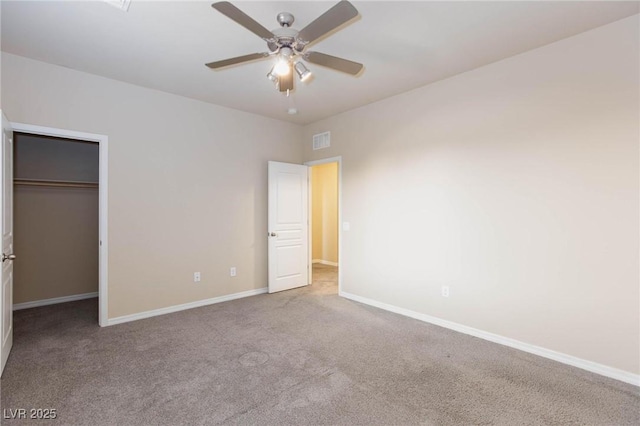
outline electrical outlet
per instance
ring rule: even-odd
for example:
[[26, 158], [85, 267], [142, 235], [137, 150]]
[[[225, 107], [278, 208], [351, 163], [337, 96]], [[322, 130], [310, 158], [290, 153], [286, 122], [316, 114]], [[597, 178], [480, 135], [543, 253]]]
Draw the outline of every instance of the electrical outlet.
[[441, 289], [441, 293], [443, 297], [449, 297], [450, 293], [449, 290], [449, 286], [442, 286]]
[[236, 267], [231, 267], [230, 270], [230, 275], [231, 277], [235, 277], [237, 274]]
[[194, 272], [193, 277], [193, 281], [196, 283], [201, 281], [201, 273], [199, 272]]

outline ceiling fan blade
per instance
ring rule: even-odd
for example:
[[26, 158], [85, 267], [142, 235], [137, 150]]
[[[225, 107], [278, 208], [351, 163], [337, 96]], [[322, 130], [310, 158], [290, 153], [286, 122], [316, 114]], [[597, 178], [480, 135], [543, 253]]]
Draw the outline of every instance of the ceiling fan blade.
[[302, 56], [309, 62], [353, 75], [357, 75], [363, 68], [363, 64], [322, 53], [310, 51]]
[[290, 65], [290, 69], [289, 71], [286, 75], [278, 77], [278, 88], [280, 92], [285, 92], [289, 90], [293, 90], [294, 82], [294, 73], [292, 68]]
[[345, 23], [357, 16], [358, 12], [352, 4], [345, 0], [339, 2], [300, 31], [298, 35], [298, 38], [307, 44], [311, 43]]
[[266, 53], [255, 53], [247, 55], [231, 58], [219, 61], [212, 62], [205, 64], [208, 68], [217, 69], [237, 64], [239, 64], [265, 58], [269, 56], [269, 54], [265, 52]]
[[271, 41], [275, 40], [274, 34], [232, 4], [226, 1], [213, 3], [211, 6], [218, 11], [263, 39], [267, 41]]

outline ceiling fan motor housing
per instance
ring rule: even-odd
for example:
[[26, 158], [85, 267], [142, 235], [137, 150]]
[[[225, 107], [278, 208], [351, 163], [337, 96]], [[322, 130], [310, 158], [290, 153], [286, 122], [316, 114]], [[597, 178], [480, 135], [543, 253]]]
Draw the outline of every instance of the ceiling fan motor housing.
[[299, 31], [292, 28], [286, 27], [282, 27], [273, 30], [272, 32], [276, 37], [276, 45], [279, 47], [289, 47], [296, 50], [297, 52], [301, 52], [304, 48], [304, 44], [300, 43], [297, 38]]

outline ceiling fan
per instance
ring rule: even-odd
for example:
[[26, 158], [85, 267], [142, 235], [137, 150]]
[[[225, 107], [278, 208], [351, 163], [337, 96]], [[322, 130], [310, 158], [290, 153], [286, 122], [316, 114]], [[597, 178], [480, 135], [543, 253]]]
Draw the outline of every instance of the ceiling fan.
[[268, 79], [275, 83], [279, 91], [289, 93], [294, 87], [294, 70], [302, 82], [307, 80], [312, 74], [301, 60], [316, 64], [353, 75], [357, 75], [363, 68], [362, 64], [341, 58], [314, 51], [307, 51], [306, 47], [357, 16], [358, 12], [352, 4], [345, 0], [338, 3], [301, 30], [297, 30], [291, 27], [294, 21], [294, 17], [291, 13], [285, 12], [279, 13], [277, 17], [280, 27], [271, 32], [229, 2], [225, 1], [213, 3], [212, 7], [221, 13], [247, 29], [266, 41], [269, 52], [255, 53], [209, 63], [205, 65], [213, 70], [275, 56], [277, 60], [276, 64], [267, 75]]

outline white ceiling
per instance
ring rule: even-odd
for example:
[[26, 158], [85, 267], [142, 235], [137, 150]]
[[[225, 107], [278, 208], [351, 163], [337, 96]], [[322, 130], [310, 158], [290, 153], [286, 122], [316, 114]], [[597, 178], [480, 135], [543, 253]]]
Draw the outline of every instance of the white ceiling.
[[[218, 71], [205, 67], [204, 63], [250, 53], [268, 51], [264, 41], [210, 7], [211, 1], [151, 1], [131, 0], [129, 11], [124, 12], [101, 1], [2, 1], [2, 50], [11, 53], [50, 63], [253, 113], [299, 123], [308, 123], [455, 75], [638, 13], [640, 2], [546, 1], [510, 2], [352, 1], [361, 15], [340, 31], [314, 45], [311, 49], [363, 63], [366, 70], [357, 78], [308, 63], [315, 79], [308, 83], [297, 82], [291, 99], [279, 93], [265, 76], [270, 69], [269, 59]], [[293, 27], [300, 29], [332, 6], [335, 2], [232, 1], [235, 5], [269, 29], [277, 28], [276, 15], [283, 10], [293, 13], [296, 19]], [[288, 115], [286, 111], [292, 105], [299, 109], [298, 115]]]

